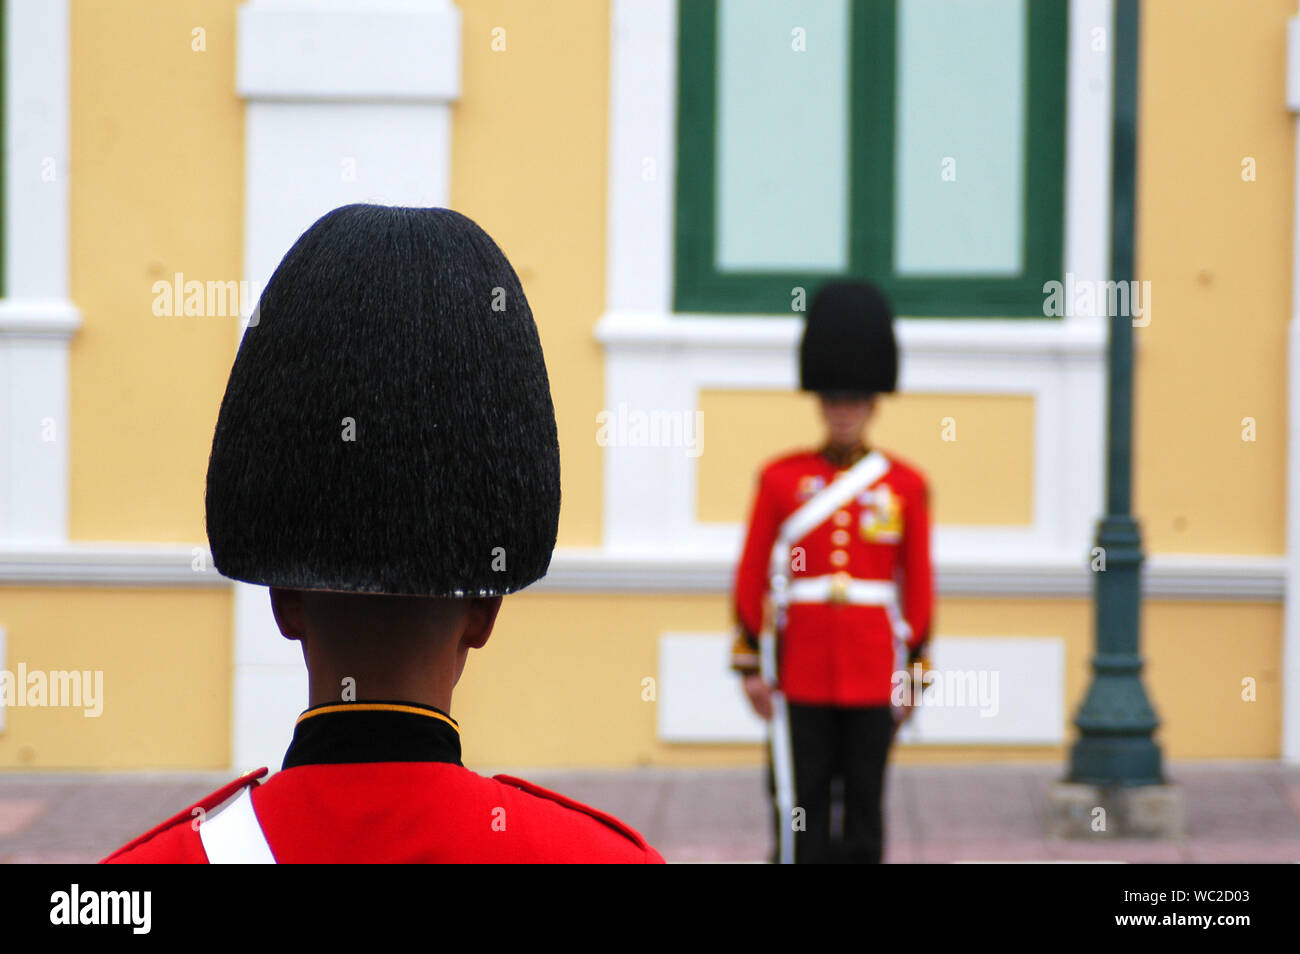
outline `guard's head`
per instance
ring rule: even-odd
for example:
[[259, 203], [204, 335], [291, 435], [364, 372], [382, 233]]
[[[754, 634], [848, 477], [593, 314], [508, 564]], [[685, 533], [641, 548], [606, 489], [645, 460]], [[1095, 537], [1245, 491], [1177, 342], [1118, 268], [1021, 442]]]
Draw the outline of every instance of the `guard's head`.
[[828, 438], [832, 444], [844, 446], [855, 444], [861, 440], [864, 428], [868, 425], [877, 405], [876, 395], [865, 392], [832, 392], [818, 393], [820, 413], [827, 428]]
[[556, 537], [560, 499], [558, 440], [549, 384], [536, 326], [517, 276], [501, 250], [475, 222], [449, 209], [353, 205], [333, 210], [310, 227], [290, 249], [267, 284], [238, 352], [217, 421], [207, 477], [205, 522], [216, 568], [230, 578], [279, 588], [450, 598], [498, 596], [518, 590], [546, 574]]

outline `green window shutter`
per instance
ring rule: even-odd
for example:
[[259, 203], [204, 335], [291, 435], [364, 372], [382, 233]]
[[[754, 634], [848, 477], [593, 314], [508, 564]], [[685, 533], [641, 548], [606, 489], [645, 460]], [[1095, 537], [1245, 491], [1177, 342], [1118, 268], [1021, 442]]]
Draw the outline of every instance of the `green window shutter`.
[[1043, 317], [1043, 282], [1062, 279], [1067, 5], [1026, 0], [985, 0], [956, 6], [933, 0], [844, 0], [838, 5], [821, 0], [685, 0], [680, 4], [675, 309], [680, 312], [789, 314], [797, 288], [810, 291], [827, 278], [845, 275], [869, 278], [884, 287], [901, 315]]

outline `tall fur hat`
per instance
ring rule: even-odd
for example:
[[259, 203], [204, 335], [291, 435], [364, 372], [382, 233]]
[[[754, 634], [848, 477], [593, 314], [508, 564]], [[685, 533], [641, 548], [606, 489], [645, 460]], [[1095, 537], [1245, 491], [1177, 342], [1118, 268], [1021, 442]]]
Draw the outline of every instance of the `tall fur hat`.
[[834, 281], [823, 285], [816, 294], [809, 311], [800, 347], [800, 377], [802, 390], [818, 392], [886, 393], [896, 391], [898, 360], [892, 309], [881, 291], [865, 281]]
[[549, 383], [535, 322], [516, 274], [498, 245], [471, 219], [448, 209], [350, 205], [327, 213], [300, 237], [271, 276], [239, 349], [218, 416], [207, 475], [205, 521], [215, 565], [227, 577], [259, 584], [298, 589], [449, 597], [500, 595], [520, 589], [546, 573], [555, 543], [560, 502], [559, 447]]

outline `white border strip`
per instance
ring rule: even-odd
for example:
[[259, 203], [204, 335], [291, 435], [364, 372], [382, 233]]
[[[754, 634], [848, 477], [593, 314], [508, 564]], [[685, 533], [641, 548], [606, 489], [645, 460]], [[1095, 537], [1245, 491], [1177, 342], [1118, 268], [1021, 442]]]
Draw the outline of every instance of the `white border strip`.
[[460, 93], [460, 11], [443, 0], [279, 0], [243, 4], [238, 11], [237, 90], [242, 97], [261, 100], [382, 101], [451, 102]]
[[69, 439], [68, 402], [68, 343], [80, 324], [80, 315], [68, 299], [69, 224], [68, 215], [69, 137], [69, 8], [67, 0], [5, 3], [4, 256], [6, 299], [0, 303], [0, 461], [0, 540], [15, 543], [56, 543], [66, 540]]
[[608, 310], [665, 313], [672, 309], [673, 243], [677, 84], [677, 0], [615, 0], [611, 13], [610, 100], [606, 285]]
[[[1067, 66], [1067, 102], [1064, 261], [1076, 277], [1108, 279], [1111, 196], [1111, 163], [1113, 48], [1113, 3], [1109, 0], [1070, 0]], [[1102, 30], [1103, 50], [1094, 51], [1094, 34], [1098, 30]]]
[[62, 545], [0, 546], [0, 584], [65, 586], [78, 585], [148, 587], [227, 587], [233, 582], [216, 571], [206, 545], [123, 544], [97, 544], [67, 543]]
[[[0, 584], [65, 586], [78, 585], [147, 587], [224, 587], [235, 583], [214, 570], [206, 546], [159, 545], [66, 544], [61, 546], [0, 547]], [[617, 554], [601, 548], [558, 548], [548, 574], [529, 591], [547, 593], [730, 593], [735, 569], [735, 559], [685, 556], [671, 551]], [[1155, 599], [1281, 602], [1291, 565], [1285, 557], [1168, 554], [1149, 557], [1144, 567], [1143, 593]], [[936, 576], [939, 597], [1084, 597], [1092, 594], [1092, 572], [1067, 553], [1049, 561], [970, 559], [947, 559]]]
[[69, 226], [68, 213], [70, 70], [69, 66], [70, 25], [68, 0], [5, 3], [5, 218], [5, 288], [6, 298], [66, 301], [68, 295]]
[[[898, 333], [908, 354], [934, 358], [1001, 357], [1033, 361], [1049, 358], [1094, 361], [1106, 348], [1105, 326], [1095, 322], [1067, 322], [1055, 323], [984, 319], [957, 320], [939, 319], [898, 319]], [[598, 342], [626, 353], [661, 353], [666, 346], [696, 348], [724, 348], [736, 353], [764, 352], [787, 359], [795, 352], [803, 320], [786, 317], [750, 315], [725, 316], [680, 313], [608, 312], [595, 329]]]

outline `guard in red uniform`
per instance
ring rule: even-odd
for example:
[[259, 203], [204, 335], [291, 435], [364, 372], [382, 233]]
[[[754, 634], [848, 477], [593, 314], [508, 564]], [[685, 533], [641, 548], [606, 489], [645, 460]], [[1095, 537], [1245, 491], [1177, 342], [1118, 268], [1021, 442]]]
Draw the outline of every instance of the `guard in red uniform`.
[[[921, 472], [897, 456], [866, 444], [865, 433], [879, 393], [896, 390], [897, 352], [889, 305], [877, 289], [865, 283], [838, 282], [822, 287], [811, 306], [800, 351], [802, 389], [818, 393], [828, 433], [824, 445], [778, 458], [763, 468], [733, 592], [738, 634], [732, 660], [756, 711], [771, 722], [778, 853], [788, 843], [794, 861], [880, 862], [883, 852], [883, 789], [885, 761], [897, 726], [911, 713], [907, 688], [916, 663], [924, 667], [932, 613], [932, 582], [927, 484]], [[843, 784], [843, 840], [832, 843], [830, 820], [832, 781]], [[773, 673], [760, 673], [764, 632], [774, 643]]]
[[238, 352], [216, 426], [207, 478], [206, 523], [215, 565], [227, 577], [267, 586], [282, 635], [300, 643], [309, 674], [309, 705], [299, 718], [281, 771], [263, 782], [267, 769], [247, 774], [105, 858], [113, 863], [663, 862], [642, 837], [615, 818], [516, 778], [483, 778], [461, 765], [460, 727], [451, 714], [452, 693], [471, 651], [487, 643], [504, 597], [546, 574], [556, 537], [560, 498], [558, 440], [547, 375], [535, 323], [515, 272], [493, 240], [471, 220], [450, 210], [354, 205], [330, 211], [301, 236], [270, 279]]

